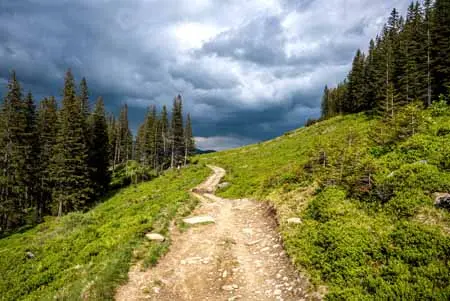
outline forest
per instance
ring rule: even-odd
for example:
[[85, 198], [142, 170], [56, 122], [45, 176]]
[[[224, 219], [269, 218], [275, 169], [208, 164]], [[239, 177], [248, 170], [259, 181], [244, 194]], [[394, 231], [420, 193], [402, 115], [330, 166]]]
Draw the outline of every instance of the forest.
[[0, 235], [41, 222], [46, 215], [60, 216], [73, 211], [84, 211], [100, 201], [105, 194], [113, 188], [118, 188], [130, 183], [156, 176], [166, 169], [179, 167], [188, 163], [188, 158], [195, 153], [195, 144], [192, 132], [191, 119], [189, 113], [184, 123], [182, 97], [179, 95], [174, 98], [170, 119], [165, 105], [159, 113], [155, 105], [149, 108], [145, 119], [134, 138], [128, 122], [128, 109], [126, 103], [122, 108], [118, 118], [106, 112], [104, 100], [100, 96], [91, 110], [87, 81], [83, 77], [78, 88], [70, 68], [65, 75], [61, 102], [54, 97], [43, 98], [37, 105], [31, 92], [24, 94], [16, 74], [12, 71], [7, 87], [7, 93], [0, 105]]
[[368, 55], [358, 49], [353, 60], [352, 67], [346, 79], [336, 87], [332, 88], [325, 87], [322, 102], [322, 118], [326, 119], [341, 114], [368, 112], [383, 117], [387, 120], [395, 118], [397, 112], [400, 107], [415, 102], [424, 107], [429, 107], [434, 100], [444, 99], [450, 93], [450, 1], [444, 0], [426, 0], [423, 4], [416, 2], [411, 3], [407, 12], [406, 17], [400, 16], [398, 10], [394, 9], [380, 34], [369, 42]]

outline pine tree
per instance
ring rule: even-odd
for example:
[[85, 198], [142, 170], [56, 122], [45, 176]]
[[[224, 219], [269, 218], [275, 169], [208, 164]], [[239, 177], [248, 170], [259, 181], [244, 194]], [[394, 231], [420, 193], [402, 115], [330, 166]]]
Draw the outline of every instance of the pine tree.
[[40, 151], [39, 149], [39, 170], [40, 180], [38, 181], [39, 185], [39, 197], [37, 203], [37, 209], [38, 221], [42, 218], [44, 214], [50, 213], [50, 207], [52, 199], [52, 189], [54, 186], [52, 182], [52, 172], [50, 164], [53, 156], [56, 142], [58, 114], [57, 113], [57, 104], [55, 98], [51, 96], [50, 100], [46, 98], [41, 101], [38, 112], [37, 131], [38, 129]]
[[431, 68], [432, 68], [431, 61], [431, 55], [432, 41], [431, 37], [432, 23], [432, 9], [431, 0], [424, 0], [424, 17], [426, 37], [425, 41], [426, 55], [426, 72], [427, 80], [426, 82], [427, 88], [426, 92], [427, 96], [427, 106], [430, 106], [432, 101], [432, 91]]
[[162, 149], [163, 156], [161, 164], [165, 165], [169, 160], [170, 156], [170, 130], [168, 116], [167, 109], [165, 105], [164, 105], [161, 112], [160, 121], [161, 132], [163, 145], [163, 151]]
[[184, 145], [185, 143], [185, 152], [184, 165], [188, 164], [187, 163], [188, 157], [189, 157], [195, 154], [195, 141], [193, 135], [191, 120], [189, 112], [187, 115], [186, 121], [186, 125], [184, 130], [185, 140]]
[[348, 77], [348, 99], [346, 103], [345, 112], [352, 113], [364, 111], [367, 107], [365, 97], [366, 93], [364, 69], [365, 61], [365, 57], [363, 53], [358, 49], [354, 58], [351, 71]]
[[431, 30], [431, 54], [432, 60], [431, 69], [431, 73], [434, 97], [437, 98], [441, 95], [448, 95], [450, 91], [450, 0], [436, 0], [434, 4], [433, 18]]
[[24, 103], [25, 125], [23, 141], [23, 156], [24, 164], [22, 172], [23, 172], [23, 181], [22, 185], [25, 190], [25, 196], [26, 208], [37, 207], [38, 199], [38, 191], [39, 187], [38, 182], [39, 176], [39, 164], [38, 160], [39, 156], [39, 142], [38, 138], [36, 109], [31, 92], [29, 92]]
[[92, 170], [91, 175], [91, 181], [94, 186], [94, 190], [97, 197], [100, 196], [106, 192], [108, 188], [111, 176], [109, 170], [109, 147], [108, 130], [103, 100], [100, 96], [95, 105], [94, 111], [91, 115], [89, 121], [92, 145], [93, 146], [90, 151], [91, 153], [89, 157], [90, 160], [89, 165]]
[[329, 106], [330, 100], [329, 98], [330, 92], [327, 85], [326, 85], [323, 93], [321, 105], [321, 113], [323, 118], [326, 118], [330, 116]]
[[131, 158], [132, 150], [133, 139], [129, 128], [128, 117], [128, 107], [126, 103], [121, 109], [118, 123], [116, 127], [116, 135], [114, 151], [114, 161], [113, 165], [114, 167], [118, 164], [125, 163]]
[[109, 154], [110, 165], [114, 166], [113, 167], [113, 170], [115, 170], [115, 164], [116, 164], [115, 160], [117, 141], [117, 123], [115, 118], [113, 114], [109, 114], [108, 119], [108, 124], [107, 122], [108, 128], [108, 136], [110, 153]]
[[1, 108], [2, 122], [2, 127], [0, 130], [0, 165], [2, 173], [0, 177], [0, 228], [5, 229], [10, 228], [21, 223], [24, 206], [25, 208], [24, 171], [25, 162], [24, 155], [24, 147], [26, 119], [24, 103], [22, 99], [22, 89], [13, 70], [8, 85], [8, 91]]
[[155, 161], [156, 159], [156, 135], [157, 125], [156, 108], [154, 105], [149, 108], [145, 124], [145, 144], [144, 148], [145, 164], [155, 169], [156, 165]]
[[73, 76], [70, 70], [68, 70], [65, 77], [65, 83], [63, 95], [62, 106], [59, 116], [58, 125], [58, 132], [56, 141], [55, 150], [52, 161], [52, 173], [54, 185], [53, 199], [57, 206], [58, 216], [70, 211], [83, 209], [88, 204], [92, 194], [92, 189], [90, 186], [90, 176], [88, 164], [88, 150], [85, 139], [85, 121], [80, 100], [76, 96], [75, 85]]
[[88, 118], [90, 110], [89, 96], [89, 92], [87, 84], [86, 78], [83, 77], [80, 83], [79, 94], [79, 98], [81, 106], [81, 110], [86, 120]]
[[171, 132], [171, 167], [174, 168], [183, 164], [184, 154], [185, 151], [184, 146], [184, 135], [183, 126], [182, 103], [181, 94], [174, 98], [172, 113]]

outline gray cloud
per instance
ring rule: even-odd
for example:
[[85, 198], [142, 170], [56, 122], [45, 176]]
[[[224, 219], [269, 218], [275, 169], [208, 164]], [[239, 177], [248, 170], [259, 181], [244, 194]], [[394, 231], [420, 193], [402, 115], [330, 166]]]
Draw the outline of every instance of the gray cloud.
[[149, 104], [170, 105], [174, 95], [181, 93], [185, 100], [185, 108], [192, 114], [195, 135], [199, 137], [199, 146], [221, 149], [270, 138], [302, 125], [307, 118], [318, 116], [322, 89], [325, 84], [332, 85], [344, 78], [357, 48], [366, 49], [368, 42], [379, 30], [394, 6], [404, 11], [409, 2], [405, 0], [386, 1], [356, 0], [264, 0], [226, 0], [201, 0], [197, 1], [181, 0], [17, 0], [0, 2], [0, 88], [4, 92], [9, 71], [15, 69], [26, 90], [32, 90], [38, 98], [48, 95], [60, 96], [65, 69], [71, 67], [77, 78], [87, 77], [93, 99], [100, 95], [104, 96], [107, 108], [115, 113], [124, 102], [129, 103], [131, 127], [136, 128], [141, 121]]

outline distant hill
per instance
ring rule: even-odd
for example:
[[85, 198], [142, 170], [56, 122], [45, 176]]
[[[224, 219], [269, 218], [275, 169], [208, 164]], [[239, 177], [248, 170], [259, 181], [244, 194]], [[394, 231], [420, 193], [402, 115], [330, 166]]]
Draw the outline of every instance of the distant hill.
[[214, 150], [206, 150], [196, 149], [196, 154], [205, 154], [217, 152]]

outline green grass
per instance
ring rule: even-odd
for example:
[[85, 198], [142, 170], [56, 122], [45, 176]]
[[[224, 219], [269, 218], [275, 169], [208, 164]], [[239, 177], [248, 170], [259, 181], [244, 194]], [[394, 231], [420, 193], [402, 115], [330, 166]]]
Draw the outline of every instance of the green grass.
[[[315, 284], [327, 286], [329, 300], [450, 300], [450, 215], [447, 210], [436, 208], [433, 204], [433, 192], [450, 192], [450, 108], [440, 103], [425, 111], [412, 104], [398, 112], [395, 121], [387, 123], [361, 114], [336, 117], [310, 126], [293, 131], [273, 140], [232, 150], [199, 156], [201, 162], [219, 165], [227, 170], [226, 181], [232, 183], [229, 187], [220, 191], [221, 195], [231, 198], [252, 197], [271, 201], [277, 209], [281, 222], [280, 227], [288, 254], [299, 269], [308, 273]], [[300, 216], [303, 223], [295, 226], [285, 224], [285, 218]]]
[[[210, 172], [203, 164], [179, 171], [171, 171], [160, 177], [148, 182], [122, 189], [103, 203], [86, 213], [72, 213], [59, 219], [50, 217], [42, 224], [24, 233], [16, 234], [0, 240], [0, 300], [112, 300], [114, 296], [114, 289], [120, 284], [125, 282], [130, 265], [137, 260], [143, 260], [146, 265], [155, 264], [159, 257], [167, 250], [169, 242], [161, 244], [145, 241], [144, 234], [149, 231], [157, 231], [166, 235], [169, 223], [173, 218], [188, 214], [197, 201], [189, 196], [188, 190], [203, 181]], [[35, 258], [29, 258], [26, 252], [31, 252]]]

